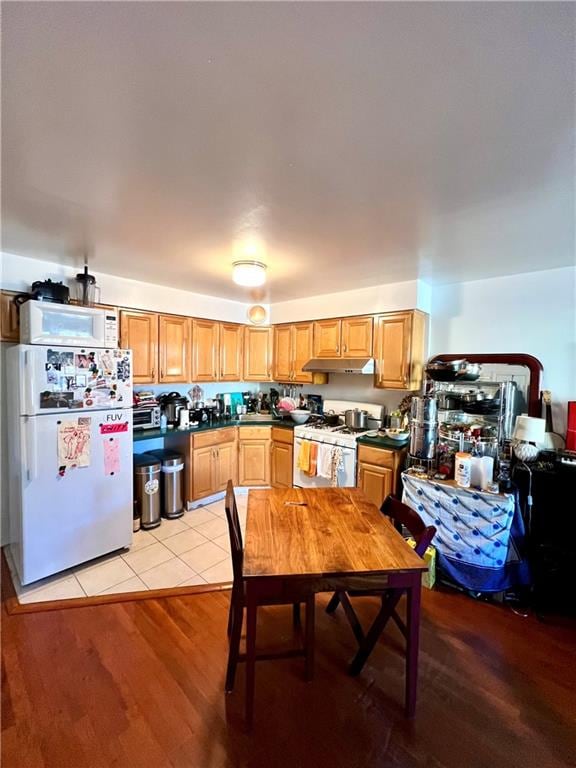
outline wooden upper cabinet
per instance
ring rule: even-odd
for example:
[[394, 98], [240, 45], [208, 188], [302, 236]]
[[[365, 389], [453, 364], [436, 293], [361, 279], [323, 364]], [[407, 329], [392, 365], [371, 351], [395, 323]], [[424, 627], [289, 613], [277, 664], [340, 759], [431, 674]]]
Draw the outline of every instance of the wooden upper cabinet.
[[190, 320], [186, 317], [166, 315], [159, 315], [159, 383], [185, 383], [190, 381], [190, 346], [189, 342], [190, 330]]
[[260, 382], [272, 380], [272, 329], [267, 327], [263, 328], [244, 326], [244, 374], [243, 379], [246, 381], [256, 381]]
[[292, 361], [293, 381], [301, 383], [313, 383], [313, 374], [302, 370], [303, 366], [313, 357], [314, 350], [313, 341], [313, 323], [307, 322], [305, 323], [297, 323], [292, 326]]
[[283, 382], [291, 381], [292, 371], [292, 325], [280, 325], [274, 327], [273, 377], [274, 381]]
[[313, 358], [332, 358], [341, 356], [341, 325], [342, 321], [338, 319], [325, 320], [315, 321], [313, 325]]
[[120, 310], [120, 327], [121, 349], [131, 349], [133, 353], [132, 366], [134, 384], [151, 383], [156, 383], [158, 379], [157, 361], [158, 357], [158, 315], [154, 313]]
[[342, 319], [341, 346], [341, 356], [354, 358], [373, 357], [373, 318], [370, 316], [352, 317]]
[[238, 324], [220, 323], [219, 338], [220, 360], [219, 381], [238, 381], [242, 380], [243, 366], [243, 326]]
[[218, 381], [219, 349], [219, 322], [194, 319], [192, 325], [192, 382]]
[[0, 326], [1, 340], [11, 342], [19, 342], [19, 313], [17, 308], [13, 301], [14, 294], [2, 292], [0, 295]]
[[421, 386], [426, 347], [427, 316], [419, 311], [389, 313], [379, 316], [376, 321], [376, 334], [374, 354], [376, 362], [375, 387], [382, 388], [417, 390]]

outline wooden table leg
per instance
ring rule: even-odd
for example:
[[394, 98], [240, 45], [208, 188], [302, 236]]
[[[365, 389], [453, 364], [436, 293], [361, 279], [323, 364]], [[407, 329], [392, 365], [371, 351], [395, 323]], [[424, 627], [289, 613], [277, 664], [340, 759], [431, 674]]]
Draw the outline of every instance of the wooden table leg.
[[419, 638], [421, 586], [421, 574], [415, 573], [413, 583], [407, 590], [407, 625], [406, 648], [406, 660], [405, 701], [406, 717], [413, 718], [415, 715], [417, 692], [418, 668]]
[[253, 722], [255, 678], [256, 642], [257, 606], [257, 600], [251, 589], [247, 588], [246, 603], [247, 616], [246, 637], [246, 694], [245, 711], [247, 728], [251, 729]]
[[306, 614], [305, 637], [305, 679], [308, 681], [312, 680], [314, 669], [314, 649], [315, 627], [315, 595], [313, 594], [306, 598]]

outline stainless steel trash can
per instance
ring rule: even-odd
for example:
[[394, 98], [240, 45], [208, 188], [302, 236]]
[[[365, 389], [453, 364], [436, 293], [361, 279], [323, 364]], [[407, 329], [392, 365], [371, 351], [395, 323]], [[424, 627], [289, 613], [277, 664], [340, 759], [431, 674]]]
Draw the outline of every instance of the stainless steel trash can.
[[184, 458], [180, 453], [167, 449], [159, 449], [148, 452], [154, 457], [161, 462], [161, 482], [162, 504], [162, 516], [169, 519], [181, 517], [184, 513], [183, 496]]
[[154, 456], [147, 453], [134, 455], [133, 461], [134, 465], [134, 477], [135, 497], [142, 529], [150, 529], [159, 526], [161, 522], [161, 501], [160, 486], [161, 462]]

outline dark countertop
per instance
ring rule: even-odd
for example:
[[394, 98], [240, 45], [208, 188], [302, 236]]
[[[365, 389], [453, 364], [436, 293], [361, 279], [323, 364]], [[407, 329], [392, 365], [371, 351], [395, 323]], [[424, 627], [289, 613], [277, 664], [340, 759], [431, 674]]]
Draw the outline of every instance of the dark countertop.
[[365, 445], [376, 448], [391, 450], [401, 450], [407, 448], [409, 441], [409, 439], [402, 441], [393, 440], [384, 436], [379, 436], [373, 437], [363, 436], [358, 438], [357, 443], [360, 445]]
[[261, 427], [272, 426], [292, 430], [295, 426], [294, 422], [278, 419], [271, 417], [270, 420], [260, 420], [256, 421], [244, 420], [232, 420], [211, 425], [202, 425], [194, 427], [189, 427], [185, 429], [172, 428], [163, 430], [161, 429], [135, 429], [133, 433], [133, 441], [138, 442], [146, 440], [168, 438], [188, 434], [211, 431], [226, 428], [239, 426], [246, 427]]

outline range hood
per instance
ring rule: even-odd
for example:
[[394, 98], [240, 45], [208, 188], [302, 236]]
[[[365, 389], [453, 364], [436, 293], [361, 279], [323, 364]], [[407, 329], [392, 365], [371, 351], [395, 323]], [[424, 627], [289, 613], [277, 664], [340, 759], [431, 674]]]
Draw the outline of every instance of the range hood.
[[313, 358], [304, 365], [302, 370], [306, 372], [337, 373], [370, 374], [374, 374], [374, 359], [370, 358]]

